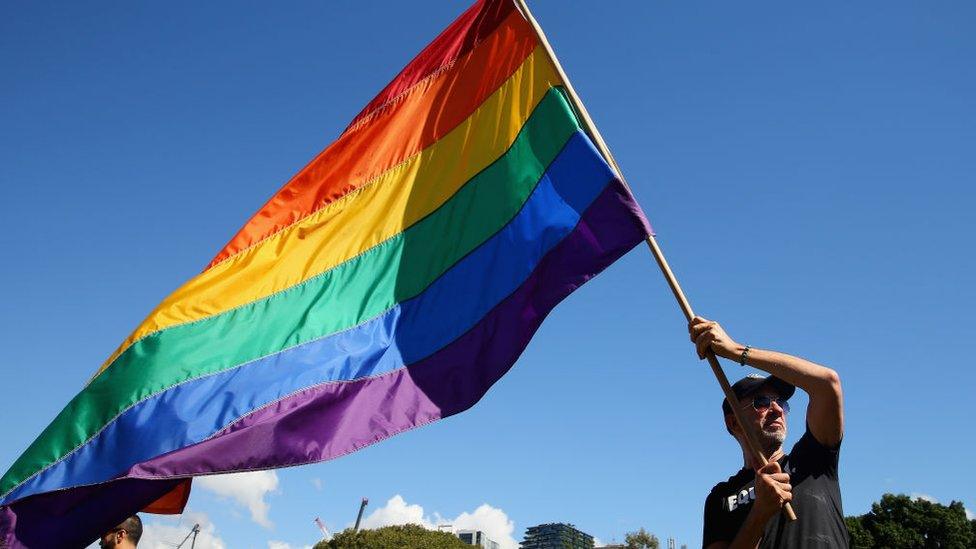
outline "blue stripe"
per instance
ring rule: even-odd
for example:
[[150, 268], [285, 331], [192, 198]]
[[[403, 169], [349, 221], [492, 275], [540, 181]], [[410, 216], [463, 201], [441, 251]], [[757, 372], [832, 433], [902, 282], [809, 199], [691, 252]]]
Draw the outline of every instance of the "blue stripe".
[[548, 251], [573, 230], [586, 208], [614, 176], [587, 138], [577, 131], [550, 166], [516, 218], [435, 281], [422, 294], [357, 327], [227, 370], [175, 386], [128, 409], [85, 445], [8, 494], [0, 504], [43, 491], [105, 481], [125, 473], [132, 465], [204, 440], [243, 415], [298, 390], [324, 382], [348, 380], [385, 374], [425, 358], [466, 332], [500, 301], [518, 288]]

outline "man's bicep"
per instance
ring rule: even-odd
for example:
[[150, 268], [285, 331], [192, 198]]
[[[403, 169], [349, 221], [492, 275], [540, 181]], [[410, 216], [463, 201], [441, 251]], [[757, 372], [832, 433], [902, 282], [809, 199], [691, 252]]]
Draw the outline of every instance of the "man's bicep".
[[843, 394], [839, 377], [834, 371], [829, 369], [830, 375], [824, 386], [815, 391], [810, 393], [810, 400], [807, 410], [807, 423], [812, 435], [823, 445], [827, 447], [835, 447], [842, 441], [844, 429]]

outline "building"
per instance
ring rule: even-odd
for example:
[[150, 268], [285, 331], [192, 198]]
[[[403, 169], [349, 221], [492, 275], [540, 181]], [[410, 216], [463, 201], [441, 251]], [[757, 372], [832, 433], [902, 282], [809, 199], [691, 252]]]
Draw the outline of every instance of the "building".
[[462, 542], [468, 545], [479, 546], [488, 549], [499, 549], [500, 545], [496, 542], [491, 540], [481, 531], [465, 530], [457, 531], [457, 535]]
[[550, 523], [529, 527], [521, 544], [521, 549], [594, 549], [594, 537], [579, 530], [574, 525], [561, 523]]

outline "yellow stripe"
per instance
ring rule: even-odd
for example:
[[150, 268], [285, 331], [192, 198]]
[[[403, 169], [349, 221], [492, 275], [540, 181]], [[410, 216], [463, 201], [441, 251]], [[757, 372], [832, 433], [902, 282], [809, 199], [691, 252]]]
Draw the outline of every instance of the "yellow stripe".
[[193, 278], [165, 299], [124, 342], [99, 369], [100, 374], [132, 343], [150, 334], [173, 326], [193, 322], [265, 298], [335, 267], [401, 232], [438, 208], [471, 178], [504, 153], [512, 144], [531, 113], [549, 88], [561, 82], [541, 48], [536, 48], [515, 73], [467, 119], [434, 144], [321, 210]]

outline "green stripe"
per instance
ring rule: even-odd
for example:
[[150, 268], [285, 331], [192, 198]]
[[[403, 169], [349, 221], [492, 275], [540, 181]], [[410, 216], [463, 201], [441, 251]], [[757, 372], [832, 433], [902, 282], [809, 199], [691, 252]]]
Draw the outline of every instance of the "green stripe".
[[465, 184], [439, 209], [403, 232], [323, 274], [260, 301], [194, 323], [175, 326], [137, 341], [77, 395], [0, 480], [0, 493], [4, 494], [34, 473], [58, 460], [88, 439], [128, 407], [152, 395], [191, 378], [219, 372], [299, 344], [355, 326], [420, 293], [449, 268], [509, 222], [520, 210], [546, 169], [579, 126], [560, 90], [551, 89], [541, 101], [508, 151]]

